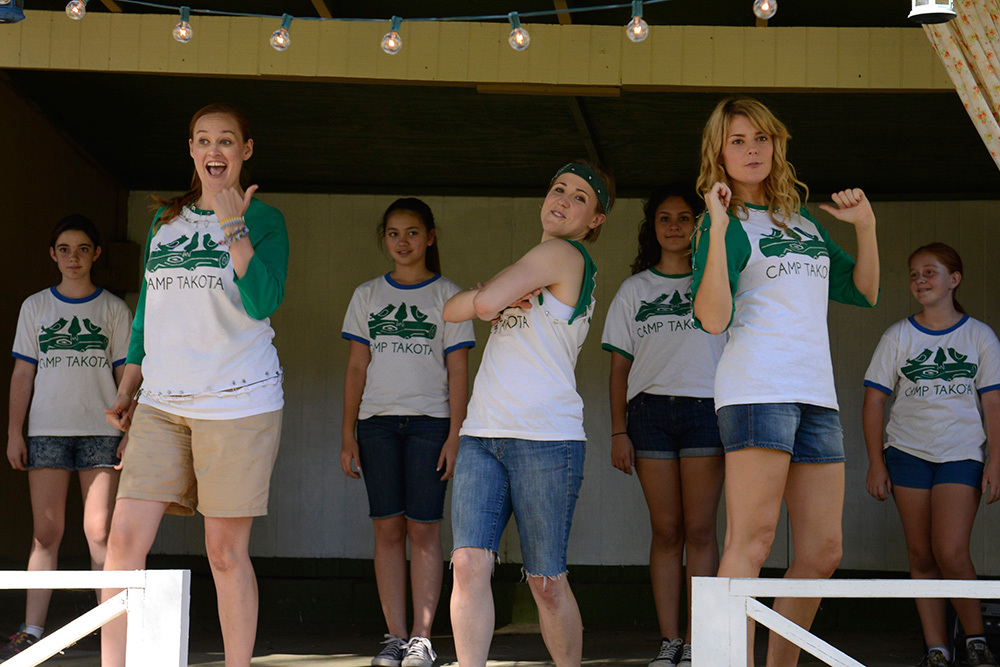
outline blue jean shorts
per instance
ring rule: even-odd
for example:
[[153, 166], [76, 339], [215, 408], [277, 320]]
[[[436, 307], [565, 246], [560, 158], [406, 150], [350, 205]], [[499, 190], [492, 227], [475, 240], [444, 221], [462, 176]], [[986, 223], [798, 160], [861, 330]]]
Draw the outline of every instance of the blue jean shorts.
[[513, 512], [519, 533], [524, 570], [530, 576], [558, 577], [567, 571], [567, 548], [574, 510], [583, 476], [585, 441], [533, 441], [517, 439], [462, 436], [457, 462], [452, 498], [453, 545], [455, 549], [466, 547], [486, 549], [498, 554], [502, 534]]
[[791, 454], [791, 462], [826, 463], [845, 462], [843, 436], [838, 410], [801, 403], [767, 403], [763, 404], [744, 404], [724, 406], [717, 411], [720, 433], [727, 453], [750, 447], [781, 450]]
[[360, 463], [368, 497], [371, 519], [379, 519], [402, 515], [415, 522], [437, 522], [442, 520], [447, 481], [440, 480], [445, 470], [437, 470], [437, 463], [450, 430], [450, 419], [418, 415], [414, 416], [375, 416], [361, 420], [357, 424]]
[[723, 456], [723, 451], [713, 399], [640, 393], [629, 401], [627, 408], [627, 433], [634, 447], [636, 458], [667, 459], [708, 456]]
[[894, 447], [889, 447], [884, 450], [884, 457], [891, 481], [894, 486], [927, 490], [938, 484], [954, 483], [968, 485], [977, 489], [981, 488], [984, 464], [974, 460], [960, 460], [937, 463], [925, 460]]
[[34, 436], [27, 438], [28, 460], [28, 469], [53, 468], [77, 471], [116, 466], [119, 462], [116, 453], [122, 436]]

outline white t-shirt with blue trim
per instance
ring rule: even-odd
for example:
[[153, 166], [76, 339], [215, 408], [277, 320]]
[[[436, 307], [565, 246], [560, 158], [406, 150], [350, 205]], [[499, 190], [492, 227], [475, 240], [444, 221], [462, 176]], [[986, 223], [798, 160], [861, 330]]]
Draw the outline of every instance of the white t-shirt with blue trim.
[[359, 415], [359, 420], [379, 415], [421, 415], [443, 418], [450, 417], [446, 355], [455, 350], [475, 346], [472, 322], [446, 323], [443, 319], [443, 308], [446, 301], [462, 289], [455, 283], [439, 274], [419, 284], [405, 285], [394, 281], [388, 273], [364, 283], [356, 288], [345, 316], [341, 337], [368, 345], [371, 353]]
[[122, 433], [108, 424], [103, 411], [116, 399], [117, 391], [112, 369], [126, 362], [131, 325], [131, 314], [124, 301], [99, 287], [92, 295], [78, 299], [64, 297], [53, 287], [29, 296], [21, 305], [12, 356], [36, 365], [33, 394], [28, 419], [28, 436], [118, 436]]
[[716, 368], [727, 338], [726, 334], [713, 335], [695, 327], [692, 315], [692, 274], [668, 275], [651, 268], [626, 278], [619, 289], [609, 309], [602, 337], [602, 348], [620, 354], [633, 362], [628, 375], [628, 401], [641, 392], [659, 395], [713, 398]]
[[982, 419], [979, 395], [1000, 389], [1000, 341], [989, 326], [964, 314], [960, 321], [948, 329], [937, 331], [924, 328], [912, 317], [896, 322], [882, 335], [865, 376], [864, 385], [896, 397], [891, 407], [884, 448], [891, 446], [925, 460], [937, 463], [962, 460], [984, 461], [985, 432]]

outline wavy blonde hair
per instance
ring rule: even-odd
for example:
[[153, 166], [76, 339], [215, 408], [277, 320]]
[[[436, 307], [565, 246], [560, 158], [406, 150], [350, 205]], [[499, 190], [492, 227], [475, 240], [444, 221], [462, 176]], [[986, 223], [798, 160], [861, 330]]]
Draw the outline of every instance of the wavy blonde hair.
[[[701, 147], [701, 165], [696, 187], [702, 197], [717, 182], [724, 182], [732, 188], [732, 183], [724, 167], [722, 156], [730, 122], [734, 116], [744, 115], [756, 128], [772, 137], [773, 153], [771, 171], [762, 183], [770, 217], [775, 225], [783, 229], [788, 229], [784, 220], [797, 213], [808, 197], [808, 187], [796, 177], [795, 168], [786, 158], [787, 145], [791, 136], [786, 127], [765, 105], [753, 98], [731, 97], [721, 101], [712, 112], [704, 128]], [[748, 215], [747, 205], [734, 192], [729, 208], [744, 220]]]

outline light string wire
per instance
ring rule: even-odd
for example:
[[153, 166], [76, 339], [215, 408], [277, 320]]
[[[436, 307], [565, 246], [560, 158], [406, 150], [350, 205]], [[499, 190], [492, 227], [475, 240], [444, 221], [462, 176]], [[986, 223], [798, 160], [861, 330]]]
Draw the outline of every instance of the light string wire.
[[[632, 8], [632, 2], [547, 10], [537, 10], [529, 12], [519, 12], [518, 17], [525, 18], [555, 16], [562, 14], [571, 14]], [[443, 17], [422, 17], [404, 18], [408, 22], [453, 21], [507, 21], [509, 14], [474, 15]], [[224, 10], [202, 9], [191, 7], [190, 14], [243, 17], [280, 20], [284, 15], [241, 12]], [[387, 18], [337, 17], [331, 18], [308, 16], [293, 16], [293, 20], [376, 22], [386, 22]], [[182, 5], [171, 5], [143, 0], [116, 0], [121, 4], [127, 4], [166, 10], [175, 13], [180, 11]], [[643, 5], [650, 5], [673, 1], [671, 0], [644, 0]]]

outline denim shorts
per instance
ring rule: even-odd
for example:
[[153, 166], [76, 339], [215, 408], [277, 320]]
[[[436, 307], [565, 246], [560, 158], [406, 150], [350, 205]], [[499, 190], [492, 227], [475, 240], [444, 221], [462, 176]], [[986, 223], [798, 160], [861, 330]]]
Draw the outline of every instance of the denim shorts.
[[116, 453], [122, 436], [34, 436], [27, 438], [28, 460], [28, 469], [53, 468], [77, 471], [116, 466], [119, 462]]
[[371, 519], [379, 519], [402, 515], [410, 520], [420, 522], [437, 522], [442, 520], [447, 482], [440, 479], [445, 470], [437, 470], [437, 463], [450, 430], [450, 419], [418, 415], [414, 416], [374, 416], [357, 422], [357, 436], [362, 474], [366, 486]]
[[567, 571], [567, 548], [573, 514], [583, 476], [585, 441], [533, 441], [518, 439], [461, 436], [452, 500], [453, 545], [455, 549], [466, 547], [486, 549], [498, 554], [502, 534], [512, 513], [515, 517], [519, 534], [524, 570], [530, 576], [558, 577]]
[[801, 403], [733, 404], [719, 408], [718, 415], [720, 433], [727, 453], [750, 447], [782, 450], [791, 454], [791, 462], [828, 463], [845, 461], [843, 437], [838, 410]]
[[951, 483], [964, 484], [980, 490], [985, 463], [973, 460], [960, 460], [937, 463], [925, 460], [894, 447], [889, 447], [884, 450], [884, 457], [891, 481], [894, 486], [919, 489], [931, 489], [933, 485]]
[[713, 399], [640, 393], [629, 401], [627, 409], [627, 433], [633, 444], [636, 458], [667, 459], [724, 455]]

